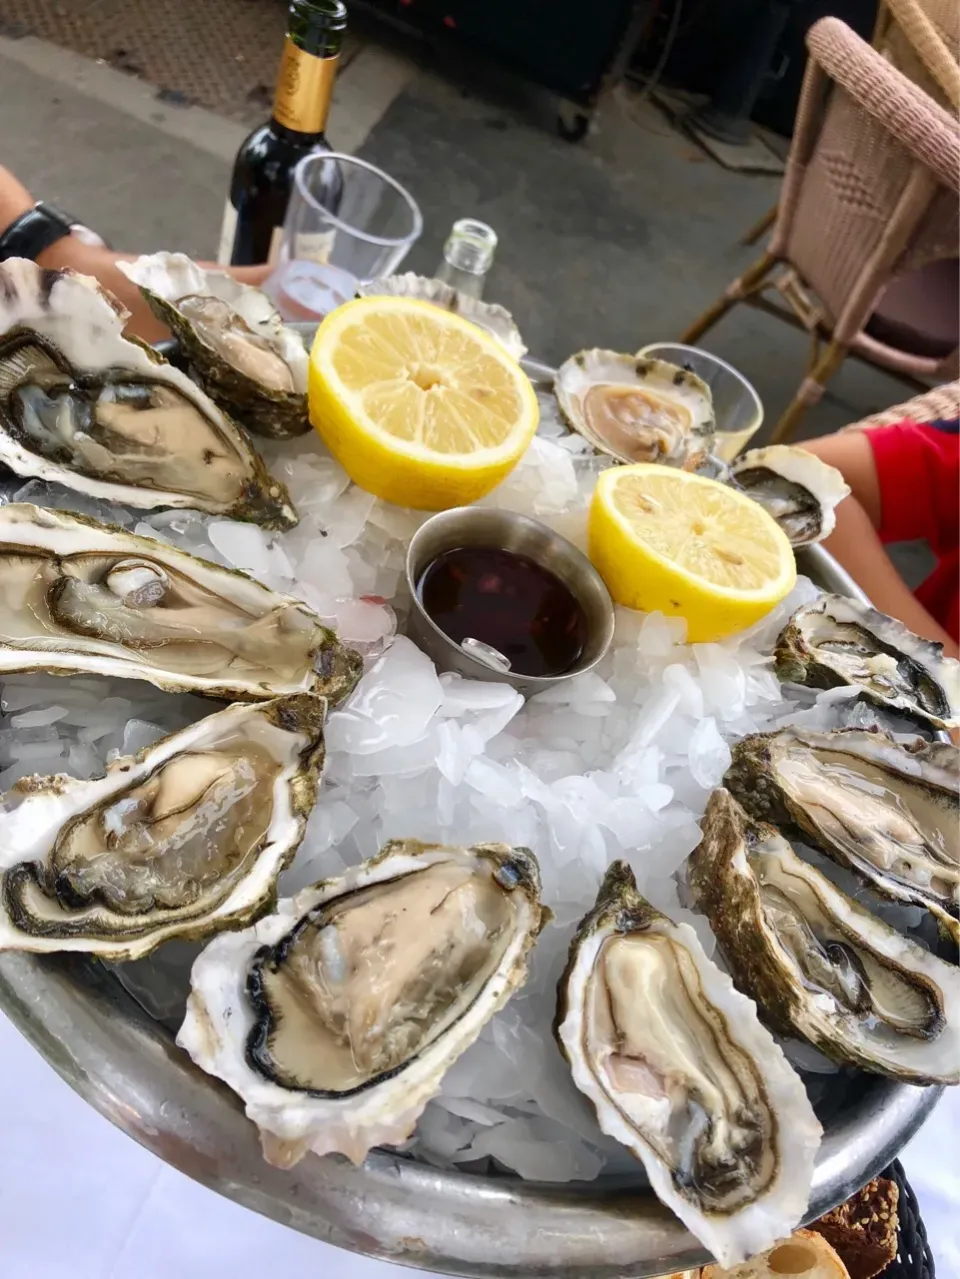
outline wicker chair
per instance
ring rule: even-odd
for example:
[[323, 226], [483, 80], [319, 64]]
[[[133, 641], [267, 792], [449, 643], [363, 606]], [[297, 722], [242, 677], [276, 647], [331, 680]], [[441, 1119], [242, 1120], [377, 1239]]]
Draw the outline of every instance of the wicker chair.
[[[960, 124], [837, 19], [826, 17], [812, 27], [806, 38], [810, 54], [774, 233], [768, 250], [705, 311], [680, 340], [693, 344], [741, 301], [811, 332], [812, 350], [806, 378], [772, 432], [773, 441], [789, 438], [806, 409], [819, 400], [827, 383], [850, 352], [920, 385], [920, 379], [943, 380], [957, 375], [957, 350], [936, 358], [888, 344], [864, 331], [879, 298], [893, 278], [956, 256], [960, 230], [957, 194], [960, 189]], [[765, 296], [771, 289], [780, 294], [779, 303]]]
[[842, 429], [846, 431], [867, 429], [880, 426], [892, 425], [908, 419], [920, 423], [927, 423], [960, 418], [960, 380], [933, 389], [910, 400], [859, 420]]

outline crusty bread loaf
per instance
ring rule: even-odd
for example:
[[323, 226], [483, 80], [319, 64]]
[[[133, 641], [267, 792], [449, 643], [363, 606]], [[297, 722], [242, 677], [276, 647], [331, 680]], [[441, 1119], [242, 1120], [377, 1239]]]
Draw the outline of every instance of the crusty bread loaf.
[[895, 1182], [881, 1177], [870, 1182], [858, 1193], [812, 1224], [810, 1228], [823, 1236], [843, 1260], [852, 1279], [875, 1279], [897, 1256], [898, 1240], [898, 1209], [899, 1189]]
[[701, 1279], [849, 1279], [848, 1271], [830, 1244], [820, 1235], [808, 1230], [798, 1230], [788, 1239], [782, 1241], [767, 1251], [736, 1266], [727, 1269], [714, 1265], [706, 1266], [701, 1273]]

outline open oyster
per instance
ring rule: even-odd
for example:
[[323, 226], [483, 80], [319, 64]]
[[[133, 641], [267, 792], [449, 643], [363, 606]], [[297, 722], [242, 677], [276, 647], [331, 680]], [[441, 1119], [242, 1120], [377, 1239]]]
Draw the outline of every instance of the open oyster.
[[883, 895], [927, 907], [954, 941], [960, 940], [960, 751], [950, 743], [915, 741], [904, 746], [880, 730], [840, 729], [830, 732], [785, 728], [773, 733], [748, 736], [734, 746], [725, 784], [754, 816], [794, 826], [837, 862], [851, 867]]
[[727, 790], [719, 789], [711, 795], [702, 827], [703, 837], [690, 862], [690, 882], [720, 944], [738, 987], [756, 1000], [783, 1033], [800, 1035], [835, 1060], [914, 1083], [960, 1084], [960, 970], [899, 933], [841, 892], [820, 872], [799, 858], [775, 827], [752, 820]]
[[319, 693], [336, 703], [350, 692], [363, 671], [360, 655], [344, 647], [304, 603], [271, 590], [244, 574], [215, 565], [173, 547], [79, 516], [20, 503], [0, 507], [0, 673], [30, 671], [64, 675], [86, 672], [144, 680], [169, 691], [189, 691], [236, 700], [264, 700], [279, 694], [303, 691]]
[[847, 684], [859, 686], [874, 703], [916, 717], [940, 730], [960, 726], [960, 662], [943, 656], [942, 645], [916, 636], [900, 622], [865, 605], [839, 595], [824, 595], [795, 613], [778, 638], [774, 657], [779, 678], [823, 689]]
[[419, 298], [460, 316], [486, 330], [519, 362], [527, 350], [512, 316], [504, 307], [477, 299], [440, 280], [424, 277], [411, 272], [407, 272], [378, 279], [358, 287], [357, 291], [360, 296], [377, 296], [386, 295]]
[[715, 430], [711, 393], [706, 383], [693, 373], [662, 360], [621, 354], [604, 350], [588, 350], [577, 353], [562, 364], [556, 374], [554, 389], [561, 411], [572, 428], [587, 439], [594, 448], [623, 462], [661, 462], [693, 471], [711, 451]]
[[807, 1206], [821, 1130], [802, 1084], [769, 1031], [760, 1024], [755, 1007], [707, 957], [691, 927], [672, 923], [637, 892], [634, 877], [624, 862], [610, 866], [592, 911], [583, 919], [572, 942], [567, 967], [558, 986], [557, 1037], [577, 1085], [595, 1107], [600, 1127], [642, 1161], [654, 1190], [722, 1264], [730, 1265], [766, 1248], [797, 1225]]
[[116, 960], [140, 958], [171, 937], [194, 938], [251, 921], [274, 901], [277, 876], [294, 856], [315, 800], [323, 758], [324, 699], [300, 693], [257, 705], [232, 705], [130, 757], [114, 759], [104, 777], [85, 782], [64, 775], [22, 778], [0, 803], [0, 948], [33, 951], [85, 951]]
[[537, 864], [528, 851], [491, 843], [462, 849], [399, 839], [388, 843], [376, 857], [279, 903], [276, 912], [249, 930], [219, 937], [195, 960], [186, 1017], [177, 1040], [199, 1066], [228, 1083], [245, 1103], [248, 1117], [258, 1125], [267, 1161], [289, 1168], [307, 1152], [342, 1152], [359, 1164], [373, 1145], [405, 1141], [448, 1069], [526, 977], [528, 953], [544, 921]]
[[273, 528], [288, 528], [297, 524], [297, 514], [283, 485], [271, 476], [243, 433], [192, 381], [152, 350], [121, 335], [127, 312], [92, 279], [69, 271], [46, 271], [29, 261], [14, 259], [0, 265], [0, 463], [16, 473], [58, 483], [94, 497], [146, 509], [190, 507]]
[[140, 289], [155, 315], [172, 330], [189, 362], [195, 368], [207, 393], [222, 407], [259, 435], [281, 439], [304, 434], [309, 428], [306, 399], [308, 358], [303, 342], [294, 330], [285, 326], [273, 303], [261, 290], [238, 282], [225, 272], [205, 271], [184, 254], [160, 252], [117, 265]]
[[781, 445], [772, 445], [747, 451], [731, 464], [729, 482], [746, 493], [766, 509], [780, 526], [795, 548], [822, 541], [833, 532], [836, 524], [835, 508], [851, 491], [839, 471], [801, 448]]

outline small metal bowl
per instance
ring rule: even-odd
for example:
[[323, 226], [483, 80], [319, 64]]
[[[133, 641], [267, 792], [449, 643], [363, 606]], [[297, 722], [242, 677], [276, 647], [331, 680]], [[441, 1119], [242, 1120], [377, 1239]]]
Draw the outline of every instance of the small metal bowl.
[[[526, 695], [541, 692], [590, 669], [606, 654], [614, 634], [614, 606], [605, 585], [590, 561], [571, 543], [546, 526], [524, 515], [492, 508], [460, 507], [441, 512], [427, 520], [413, 537], [407, 553], [406, 572], [412, 603], [406, 634], [443, 670], [452, 671], [473, 679], [506, 683]], [[465, 640], [463, 647], [452, 639], [425, 613], [416, 589], [423, 571], [443, 552], [466, 546], [492, 547], [524, 555], [559, 578], [576, 597], [584, 611], [587, 623], [587, 641], [579, 660], [569, 669], [555, 676], [529, 676], [517, 674], [496, 664], [497, 653], [481, 643]]]

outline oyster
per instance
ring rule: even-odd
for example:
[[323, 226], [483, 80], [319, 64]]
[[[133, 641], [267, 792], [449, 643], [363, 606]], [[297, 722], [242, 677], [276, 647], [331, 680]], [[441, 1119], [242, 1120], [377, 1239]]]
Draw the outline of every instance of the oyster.
[[806, 546], [823, 540], [833, 532], [836, 524], [835, 508], [851, 491], [839, 471], [801, 448], [781, 445], [772, 445], [745, 452], [730, 465], [730, 482], [753, 498], [775, 519], [794, 547]]
[[960, 905], [960, 749], [948, 743], [919, 740], [902, 745], [882, 731], [848, 728], [827, 732], [786, 728], [773, 733], [748, 736], [734, 746], [725, 784], [755, 817], [796, 827], [834, 860], [853, 869], [884, 896], [927, 907], [954, 941], [960, 940], [957, 916]]
[[511, 314], [502, 306], [477, 299], [442, 281], [407, 272], [378, 279], [358, 287], [357, 291], [360, 296], [377, 296], [386, 295], [419, 298], [459, 315], [490, 333], [519, 362], [527, 350]]
[[194, 962], [186, 1017], [177, 1040], [199, 1066], [228, 1083], [245, 1103], [248, 1116], [258, 1127], [267, 1160], [289, 1168], [307, 1152], [341, 1152], [360, 1163], [372, 1145], [405, 1141], [448, 1069], [526, 977], [528, 954], [543, 924], [538, 865], [528, 851], [494, 843], [462, 849], [401, 839], [388, 843], [376, 857], [279, 903], [276, 912], [248, 930], [219, 937]]
[[239, 427], [222, 413], [192, 381], [150, 349], [121, 335], [127, 312], [92, 279], [69, 271], [46, 271], [29, 261], [14, 259], [0, 265], [0, 462], [18, 475], [52, 481], [97, 498], [145, 509], [189, 507], [274, 528], [290, 528], [298, 521], [285, 486], [271, 476]]
[[941, 730], [960, 726], [960, 661], [942, 656], [942, 645], [916, 636], [900, 622], [858, 602], [839, 595], [825, 595], [795, 613], [778, 638], [775, 650], [776, 671], [780, 678], [818, 688], [858, 685], [874, 703], [917, 718]]
[[752, 820], [727, 790], [720, 789], [711, 794], [702, 828], [704, 835], [690, 862], [689, 880], [720, 944], [737, 986], [756, 1001], [783, 1034], [800, 1035], [835, 1060], [914, 1083], [960, 1084], [960, 970], [899, 933], [844, 894], [819, 871], [798, 857], [775, 827]]
[[693, 471], [712, 450], [715, 428], [711, 394], [705, 382], [687, 370], [658, 359], [630, 356], [603, 350], [590, 350], [577, 353], [559, 366], [553, 387], [561, 410], [569, 425], [599, 451], [624, 462], [661, 462]]
[[281, 440], [306, 433], [310, 426], [307, 411], [308, 354], [299, 335], [285, 324], [268, 296], [257, 288], [242, 284], [224, 272], [204, 270], [183, 254], [159, 253], [142, 256], [132, 263], [117, 263], [120, 270], [138, 286], [155, 315], [173, 331], [187, 360], [196, 370], [206, 392], [221, 406], [257, 434]]
[[316, 797], [323, 757], [324, 700], [307, 693], [253, 705], [232, 705], [130, 757], [114, 759], [103, 777], [84, 782], [64, 775], [22, 778], [0, 803], [0, 948], [38, 952], [85, 951], [116, 960], [140, 958], [171, 937], [194, 938], [251, 921], [274, 901], [277, 876], [294, 856]]
[[802, 1084], [769, 1031], [758, 1020], [755, 1007], [707, 957], [691, 927], [672, 923], [637, 892], [633, 874], [624, 862], [612, 863], [594, 906], [578, 927], [558, 990], [556, 1034], [578, 1087], [595, 1106], [600, 1127], [642, 1161], [654, 1190], [722, 1264], [729, 1265], [770, 1246], [797, 1224], [806, 1210], [821, 1130]]
[[189, 691], [236, 700], [264, 700], [278, 694], [305, 691], [319, 693], [334, 703], [349, 694], [363, 670], [360, 655], [344, 647], [304, 603], [271, 590], [244, 574], [215, 565], [173, 547], [79, 516], [20, 503], [0, 507], [0, 673], [31, 671], [63, 675], [85, 672], [145, 680], [168, 691]]

